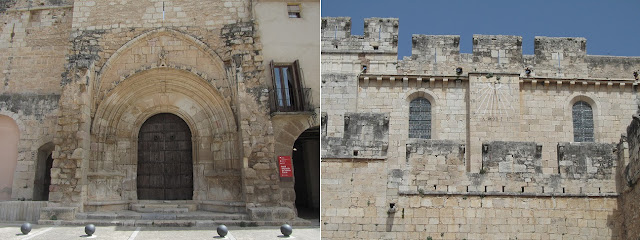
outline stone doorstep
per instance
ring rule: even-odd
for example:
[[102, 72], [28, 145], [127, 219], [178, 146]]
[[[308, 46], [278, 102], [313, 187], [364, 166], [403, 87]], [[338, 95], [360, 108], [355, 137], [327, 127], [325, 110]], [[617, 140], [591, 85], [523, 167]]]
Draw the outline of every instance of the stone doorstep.
[[146, 207], [148, 208], [132, 208], [132, 210], [142, 213], [185, 213], [189, 212], [189, 208], [150, 208]]
[[142, 212], [160, 212], [179, 213], [193, 211], [197, 211], [197, 204], [193, 203], [177, 203], [171, 202], [173, 203], [143, 203], [131, 204], [131, 210]]
[[120, 211], [116, 212], [96, 212], [80, 213], [76, 214], [76, 220], [116, 220], [120, 221], [125, 220], [244, 220], [248, 219], [247, 214], [237, 213], [233, 214], [227, 213], [222, 213], [199, 211], [180, 213], [144, 213], [132, 211]]
[[210, 201], [204, 201], [200, 202], [198, 206], [199, 210], [209, 211], [210, 212], [233, 213], [246, 213], [246, 204], [243, 202], [232, 202], [218, 201], [214, 201], [208, 200]]
[[37, 224], [42, 225], [69, 226], [83, 226], [89, 224], [93, 224], [97, 226], [120, 226], [143, 227], [216, 227], [221, 224], [237, 227], [262, 226], [279, 226], [285, 223], [295, 227], [296, 226], [304, 227], [311, 226], [317, 226], [310, 221], [299, 218], [289, 221], [262, 221], [240, 220], [93, 220], [87, 219], [65, 220], [39, 220]]
[[208, 211], [211, 212], [232, 213], [245, 213], [246, 211], [246, 207], [244, 206], [231, 206], [223, 205], [205, 204], [201, 204], [200, 206], [200, 210]]

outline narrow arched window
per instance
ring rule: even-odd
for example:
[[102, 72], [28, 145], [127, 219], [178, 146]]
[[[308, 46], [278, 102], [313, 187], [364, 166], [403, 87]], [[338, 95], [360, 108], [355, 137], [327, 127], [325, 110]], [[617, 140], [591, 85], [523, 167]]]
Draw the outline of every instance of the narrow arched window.
[[416, 98], [410, 102], [409, 119], [409, 138], [416, 138], [431, 139], [431, 103], [427, 99], [423, 98]]
[[594, 142], [594, 133], [593, 112], [591, 106], [587, 103], [583, 101], [578, 101], [573, 105], [572, 110], [573, 121], [574, 137], [574, 142]]

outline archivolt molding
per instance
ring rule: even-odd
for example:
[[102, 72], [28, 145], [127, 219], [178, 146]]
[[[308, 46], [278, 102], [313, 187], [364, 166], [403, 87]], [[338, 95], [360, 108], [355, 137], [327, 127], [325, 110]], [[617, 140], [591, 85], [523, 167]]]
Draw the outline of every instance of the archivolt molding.
[[[101, 104], [97, 102], [103, 100], [109, 92], [124, 81], [129, 79], [128, 76], [133, 75], [140, 71], [148, 70], [154, 68], [162, 68], [164, 67], [185, 69], [205, 78], [210, 80], [210, 84], [217, 88], [228, 88], [231, 92], [233, 89], [233, 85], [227, 76], [222, 57], [203, 42], [192, 36], [169, 28], [159, 28], [142, 34], [123, 45], [114, 53], [109, 58], [97, 73], [94, 88], [97, 99], [96, 104]], [[194, 47], [200, 54], [209, 60], [205, 70], [197, 67], [203, 63], [191, 63], [176, 62], [169, 59], [165, 63], [161, 60], [157, 61], [154, 59], [144, 59], [140, 60], [139, 65], [133, 69], [118, 69], [117, 66], [129, 58], [133, 57], [132, 51], [145, 47], [149, 47], [149, 40], [163, 36], [167, 36], [186, 43], [190, 46]], [[183, 50], [173, 50], [172, 46], [167, 46], [159, 45], [154, 47], [166, 48], [167, 52], [179, 52]], [[161, 55], [159, 52], [154, 54]], [[147, 55], [153, 54], [149, 52]]]
[[149, 117], [155, 113], [166, 112], [175, 114], [183, 118], [189, 125], [194, 136], [205, 136], [218, 135], [237, 131], [234, 115], [230, 107], [219, 93], [207, 82], [190, 72], [184, 70], [163, 68], [158, 68], [141, 72], [132, 76], [109, 93], [98, 107], [92, 126], [92, 132], [100, 138], [110, 136], [131, 137], [131, 133]]

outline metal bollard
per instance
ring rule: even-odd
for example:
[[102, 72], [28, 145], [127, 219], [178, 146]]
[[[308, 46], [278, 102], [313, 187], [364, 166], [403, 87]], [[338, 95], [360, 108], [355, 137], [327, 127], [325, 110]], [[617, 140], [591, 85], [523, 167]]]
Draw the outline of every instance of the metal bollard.
[[95, 229], [95, 225], [91, 224], [89, 224], [85, 226], [85, 232], [88, 236], [92, 236], [95, 232], [96, 228]]
[[286, 237], [289, 237], [292, 233], [292, 228], [291, 226], [287, 224], [283, 224], [280, 228], [281, 233]]
[[217, 232], [219, 236], [224, 238], [228, 233], [228, 228], [224, 225], [219, 225], [217, 228]]
[[20, 228], [22, 233], [25, 235], [29, 234], [32, 229], [32, 227], [30, 223], [26, 222], [27, 223], [22, 224], [21, 228]]

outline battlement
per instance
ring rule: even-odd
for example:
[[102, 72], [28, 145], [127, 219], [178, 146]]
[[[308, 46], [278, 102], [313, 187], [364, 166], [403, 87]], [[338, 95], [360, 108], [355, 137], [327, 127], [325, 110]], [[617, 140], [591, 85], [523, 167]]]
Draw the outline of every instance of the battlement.
[[325, 52], [359, 52], [384, 53], [397, 53], [398, 37], [398, 18], [366, 18], [364, 21], [364, 35], [351, 35], [351, 17], [326, 17], [322, 19], [321, 31], [322, 41], [322, 50]]
[[328, 17], [322, 19], [321, 28], [321, 34], [322, 40], [328, 39], [329, 40], [341, 40], [346, 38], [350, 38], [351, 34], [351, 17]]
[[414, 60], [433, 62], [455, 62], [460, 61], [459, 57], [460, 53], [460, 36], [456, 35], [418, 35], [414, 34], [412, 37], [412, 56]]
[[[459, 41], [460, 37], [456, 35], [412, 35], [412, 55], [398, 62], [398, 73], [403, 74], [420, 74], [453, 75], [457, 67], [473, 71], [521, 73], [522, 77], [595, 78], [607, 78], [630, 79], [634, 77], [632, 72], [640, 70], [640, 57], [590, 56], [586, 54], [586, 38], [558, 37], [546, 37], [538, 36], [534, 38], [534, 55], [522, 55], [522, 36], [494, 35], [473, 35], [472, 48], [472, 54], [460, 53]], [[529, 75], [525, 73], [525, 69], [530, 69]]]
[[[534, 55], [523, 55], [522, 45], [523, 41], [522, 36], [500, 35], [482, 35], [474, 34], [472, 42], [472, 53], [460, 53], [460, 35], [412, 35], [412, 55], [399, 61], [393, 59], [385, 60], [382, 67], [371, 66], [369, 73], [388, 74], [392, 72], [400, 74], [456, 75], [455, 69], [461, 67], [466, 72], [489, 72], [520, 73], [522, 77], [594, 78], [630, 80], [634, 78], [633, 72], [640, 71], [640, 57], [596, 56], [587, 55], [586, 39], [581, 37], [555, 37], [535, 36], [534, 41]], [[324, 17], [322, 21], [322, 53], [359, 54], [397, 54], [399, 20], [395, 18], [366, 18], [364, 25], [364, 35], [351, 35], [351, 17]], [[370, 58], [362, 58], [364, 66]], [[328, 57], [323, 61], [332, 62], [332, 58]], [[354, 71], [361, 71], [360, 67], [353, 67]]]
[[473, 35], [473, 62], [478, 63], [503, 65], [513, 63], [517, 63], [522, 61], [522, 36], [492, 35]]
[[534, 52], [537, 60], [545, 60], [550, 53], [558, 53], [559, 55], [551, 58], [558, 59], [564, 59], [565, 54], [567, 58], [571, 58], [575, 60], [584, 58], [586, 55], [586, 38], [553, 37], [535, 36], [534, 41]]

